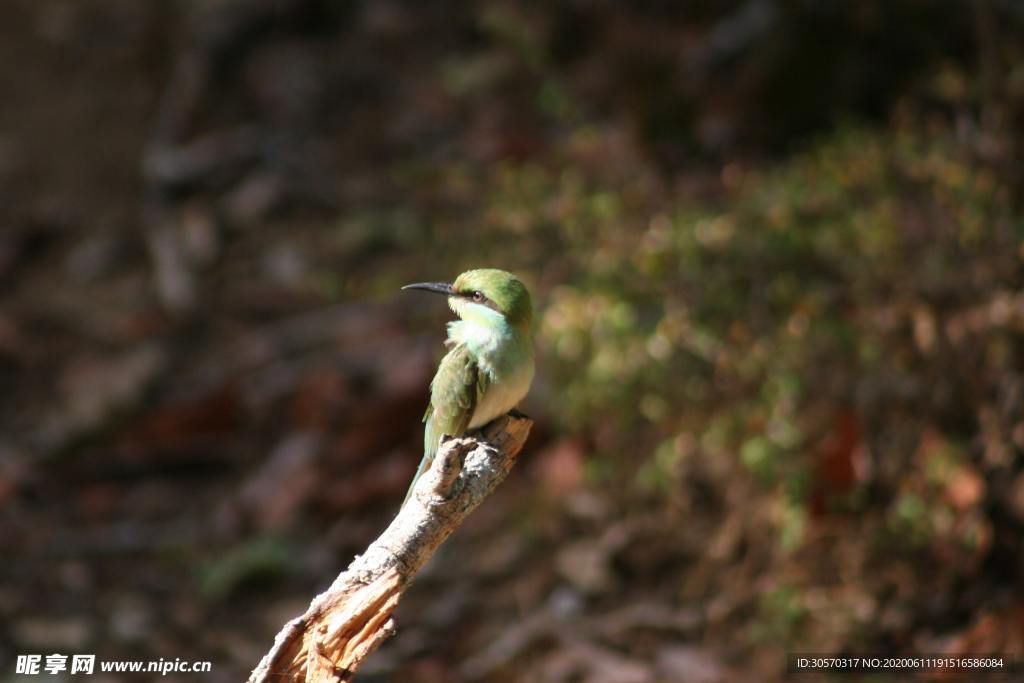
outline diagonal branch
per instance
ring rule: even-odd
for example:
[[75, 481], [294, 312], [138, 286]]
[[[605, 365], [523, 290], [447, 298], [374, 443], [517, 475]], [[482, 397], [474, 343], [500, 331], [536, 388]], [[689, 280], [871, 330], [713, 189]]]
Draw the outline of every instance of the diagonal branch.
[[444, 440], [432, 464], [417, 482], [412, 495], [382, 535], [338, 577], [327, 591], [314, 598], [306, 613], [288, 622], [277, 635], [273, 646], [252, 673], [247, 683], [318, 681], [351, 681], [359, 665], [395, 630], [391, 616], [405, 588], [443, 542], [510, 472], [533, 424], [525, 417], [508, 415], [491, 422], [478, 434]]

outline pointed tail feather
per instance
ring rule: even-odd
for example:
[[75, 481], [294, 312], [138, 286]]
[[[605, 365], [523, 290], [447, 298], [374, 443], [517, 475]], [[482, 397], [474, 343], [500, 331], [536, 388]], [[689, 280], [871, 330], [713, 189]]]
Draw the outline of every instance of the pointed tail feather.
[[402, 508], [408, 500], [419, 478], [422, 474], [430, 465], [433, 459], [433, 454], [425, 454], [421, 460], [403, 500]]

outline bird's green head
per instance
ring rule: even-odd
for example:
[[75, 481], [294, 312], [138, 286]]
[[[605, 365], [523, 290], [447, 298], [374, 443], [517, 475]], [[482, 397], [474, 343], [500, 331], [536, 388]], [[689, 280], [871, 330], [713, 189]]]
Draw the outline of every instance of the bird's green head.
[[460, 274], [452, 284], [442, 283], [419, 283], [408, 285], [402, 289], [420, 289], [445, 294], [453, 311], [462, 319], [485, 322], [497, 313], [510, 324], [527, 332], [532, 324], [532, 305], [528, 291], [519, 279], [510, 273], [497, 269], [473, 269]]

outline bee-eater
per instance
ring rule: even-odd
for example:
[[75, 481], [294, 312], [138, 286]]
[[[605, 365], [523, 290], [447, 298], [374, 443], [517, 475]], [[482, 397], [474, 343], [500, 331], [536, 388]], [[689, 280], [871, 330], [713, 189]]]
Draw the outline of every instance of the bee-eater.
[[446, 347], [450, 348], [441, 361], [430, 385], [430, 400], [425, 414], [424, 453], [406, 496], [407, 500], [418, 478], [431, 464], [443, 435], [460, 436], [470, 430], [479, 428], [514, 408], [527, 394], [534, 375], [534, 358], [532, 344], [532, 306], [528, 290], [514, 275], [499, 269], [475, 269], [460, 274], [453, 283], [419, 283], [407, 285], [402, 289], [418, 289], [445, 295], [452, 310], [460, 320], [448, 322]]

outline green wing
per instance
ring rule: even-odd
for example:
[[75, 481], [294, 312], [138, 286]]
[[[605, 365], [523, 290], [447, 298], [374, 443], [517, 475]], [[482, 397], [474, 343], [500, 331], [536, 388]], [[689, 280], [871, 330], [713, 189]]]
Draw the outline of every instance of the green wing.
[[[464, 345], [458, 345], [451, 349], [442, 360], [431, 384], [431, 400], [423, 419], [438, 438], [443, 434], [460, 435], [466, 431], [479, 400], [486, 388], [482, 384], [485, 375], [480, 372], [476, 361]], [[430, 450], [431, 444], [425, 443], [426, 450]]]
[[452, 348], [443, 358], [431, 383], [431, 398], [423, 419], [425, 423], [424, 438], [424, 454], [410, 486], [409, 492], [424, 470], [430, 465], [437, 450], [439, 441], [442, 435], [459, 436], [465, 433], [470, 423], [477, 404], [487, 389], [488, 381], [486, 373], [480, 372], [478, 364], [465, 345], [460, 344]]

